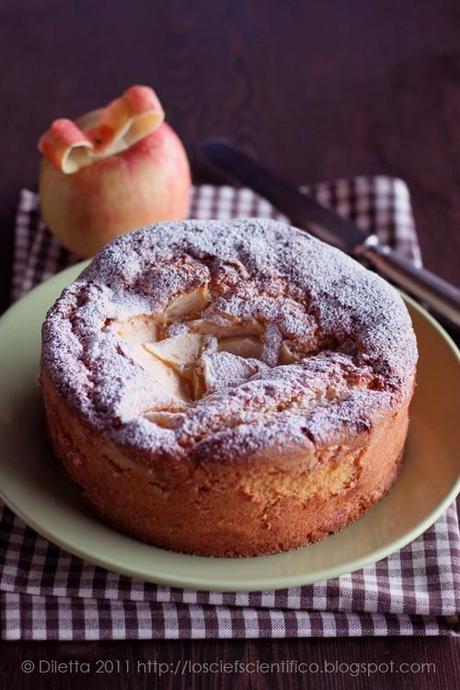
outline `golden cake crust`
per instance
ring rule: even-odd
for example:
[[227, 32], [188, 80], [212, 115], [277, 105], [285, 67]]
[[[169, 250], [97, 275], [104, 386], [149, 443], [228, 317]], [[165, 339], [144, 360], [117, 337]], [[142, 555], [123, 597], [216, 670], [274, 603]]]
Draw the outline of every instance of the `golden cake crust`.
[[293, 468], [292, 457], [287, 455], [288, 472], [279, 468], [285, 457], [281, 448], [274, 461], [263, 456], [261, 464], [249, 456], [244, 467], [223, 463], [210, 463], [200, 466], [189, 461], [166, 467], [160, 478], [146, 470], [149, 460], [146, 450], [143, 463], [134, 461], [130, 453], [109, 441], [88, 425], [57, 394], [45, 369], [42, 378], [49, 431], [56, 453], [62, 460], [72, 479], [82, 486], [90, 503], [102, 519], [128, 535], [155, 545], [179, 552], [218, 556], [251, 556], [289, 550], [320, 540], [359, 518], [388, 491], [399, 470], [408, 423], [407, 405], [395, 413], [389, 413], [372, 432], [364, 432], [332, 448], [326, 447], [317, 451], [314, 464], [319, 468], [312, 472], [308, 470], [311, 458]]
[[123, 532], [155, 545], [183, 552], [217, 556], [254, 555], [291, 549], [322, 538], [354, 521], [387, 492], [397, 473], [407, 432], [409, 404], [413, 390], [417, 350], [409, 316], [398, 294], [387, 284], [338, 251], [297, 230], [271, 221], [249, 220], [226, 223], [190, 221], [142, 229], [109, 245], [49, 311], [43, 330], [41, 378], [48, 428], [55, 451], [100, 516]]

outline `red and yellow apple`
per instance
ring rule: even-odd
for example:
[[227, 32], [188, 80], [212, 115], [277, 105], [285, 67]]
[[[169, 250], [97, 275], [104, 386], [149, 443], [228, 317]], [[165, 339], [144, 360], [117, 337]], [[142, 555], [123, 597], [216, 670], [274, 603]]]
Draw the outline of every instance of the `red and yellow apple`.
[[80, 257], [90, 257], [116, 236], [145, 225], [168, 220], [178, 220], [186, 217], [189, 207], [191, 184], [189, 163], [182, 143], [171, 127], [164, 122], [164, 112], [154, 90], [145, 86], [133, 86], [105, 108], [90, 112], [74, 122], [67, 119], [57, 119], [40, 139], [39, 150], [43, 155], [39, 184], [41, 213], [51, 232], [63, 245]]

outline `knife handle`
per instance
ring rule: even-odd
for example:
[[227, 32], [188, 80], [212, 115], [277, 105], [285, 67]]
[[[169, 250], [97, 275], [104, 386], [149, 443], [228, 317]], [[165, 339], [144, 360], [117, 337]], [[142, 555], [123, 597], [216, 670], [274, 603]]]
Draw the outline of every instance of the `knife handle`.
[[363, 247], [362, 255], [383, 275], [396, 283], [419, 299], [424, 301], [441, 315], [447, 318], [460, 327], [460, 289], [442, 279], [426, 269], [415, 267], [413, 263], [403, 257], [389, 247], [376, 244]]

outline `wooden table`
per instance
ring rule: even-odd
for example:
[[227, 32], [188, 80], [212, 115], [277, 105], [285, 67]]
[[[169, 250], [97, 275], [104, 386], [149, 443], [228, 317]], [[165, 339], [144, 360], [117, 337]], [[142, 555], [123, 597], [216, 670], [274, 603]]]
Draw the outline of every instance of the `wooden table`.
[[[425, 264], [447, 279], [459, 282], [460, 224], [460, 4], [452, 0], [360, 0], [320, 2], [261, 0], [138, 2], [62, 2], [58, 0], [6, 0], [0, 7], [0, 46], [1, 72], [0, 147], [2, 166], [0, 193], [1, 307], [8, 304], [14, 219], [19, 188], [36, 186], [38, 159], [36, 139], [55, 116], [75, 116], [106, 102], [134, 82], [155, 86], [167, 110], [167, 118], [185, 142], [193, 163], [195, 182], [207, 181], [194, 155], [194, 144], [205, 135], [224, 135], [295, 183], [359, 174], [386, 173], [404, 178], [410, 186]], [[371, 639], [69, 643], [1, 643], [0, 688], [150, 688], [191, 687], [292, 688], [296, 687], [355, 688], [417, 687], [443, 690], [458, 686], [459, 644], [452, 639], [377, 638]], [[19, 670], [22, 659], [88, 660], [118, 658], [137, 661], [191, 659], [198, 662], [217, 660], [276, 661], [291, 659], [313, 662], [434, 662], [437, 673], [377, 674], [371, 677], [336, 674], [325, 676], [287, 674], [162, 676], [132, 674], [128, 676], [26, 675]]]

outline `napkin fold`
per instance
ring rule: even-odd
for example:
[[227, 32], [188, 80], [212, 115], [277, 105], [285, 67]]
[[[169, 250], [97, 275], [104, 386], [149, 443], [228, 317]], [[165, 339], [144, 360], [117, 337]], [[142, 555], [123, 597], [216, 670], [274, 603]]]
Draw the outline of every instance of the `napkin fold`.
[[[456, 505], [452, 505], [431, 528], [412, 543], [388, 557], [353, 573], [306, 586], [246, 593], [199, 592], [144, 583], [91, 565], [53, 545], [27, 526], [0, 501], [0, 634], [3, 639], [69, 640], [175, 638], [255, 638], [356, 636], [373, 635], [452, 635], [460, 608], [460, 534]], [[373, 232], [419, 266], [421, 260], [408, 189], [402, 180], [376, 175], [321, 183], [304, 190], [345, 216], [352, 217], [366, 231]], [[22, 190], [17, 212], [13, 274], [12, 299], [17, 300], [36, 285], [77, 260], [52, 239], [40, 217], [38, 196], [34, 192]], [[249, 190], [203, 185], [193, 189], [191, 217], [225, 219], [234, 217], [255, 216], [287, 220], [267, 202]]]

